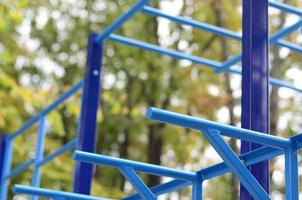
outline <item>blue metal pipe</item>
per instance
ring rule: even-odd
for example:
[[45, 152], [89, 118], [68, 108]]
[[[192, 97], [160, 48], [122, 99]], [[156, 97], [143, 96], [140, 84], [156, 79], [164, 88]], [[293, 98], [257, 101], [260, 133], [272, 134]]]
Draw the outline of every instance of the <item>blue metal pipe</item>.
[[[243, 0], [243, 21], [242, 58], [242, 89], [241, 106], [242, 110], [241, 117], [241, 124], [242, 128], [248, 129], [261, 132], [265, 135], [269, 134], [269, 54], [269, 47], [268, 12], [268, 0]], [[265, 161], [252, 165], [249, 169], [254, 176], [267, 193], [269, 193], [270, 178], [269, 175], [269, 161]], [[243, 153], [254, 150], [261, 147], [261, 145], [244, 139], [241, 143], [241, 153]], [[245, 184], [244, 187], [240, 187], [240, 199], [245, 200], [252, 199], [252, 194], [248, 192], [248, 189]], [[289, 29], [287, 28], [274, 35], [272, 42], [278, 38], [284, 36], [283, 33], [287, 33]]]
[[[125, 37], [117, 35], [111, 34], [109, 37], [110, 40], [126, 45], [142, 49], [156, 53], [166, 55], [168, 55], [178, 59], [183, 59], [191, 61], [194, 63], [207, 66], [208, 67], [212, 68], [215, 70], [222, 70], [222, 63], [210, 60], [209, 60], [195, 56], [185, 54], [178, 51], [163, 48], [156, 45], [152, 45], [144, 42], [139, 41]], [[296, 91], [301, 93], [302, 89], [288, 83], [274, 78], [270, 78], [270, 83], [277, 86], [295, 90]], [[226, 71], [240, 75], [241, 75], [241, 69], [229, 68], [226, 69]], [[297, 48], [301, 48], [301, 52], [302, 54], [302, 47]]]
[[279, 10], [294, 14], [299, 15], [297, 16], [302, 16], [302, 10], [295, 7], [291, 6], [287, 4], [277, 2], [270, 0], [269, 1], [269, 5], [272, 7], [279, 9]]
[[121, 16], [108, 27], [97, 36], [95, 40], [98, 43], [100, 43], [112, 33], [118, 29], [119, 28], [134, 15], [140, 10], [141, 10], [143, 6], [149, 2], [151, 0], [138, 0], [132, 7]]
[[285, 183], [286, 189], [286, 200], [298, 200], [299, 198], [299, 184], [298, 165], [298, 153], [296, 149], [292, 149], [285, 152], [285, 179], [286, 185]]
[[[40, 185], [41, 175], [41, 169], [39, 165], [37, 164], [43, 159], [44, 151], [44, 146], [46, 134], [46, 120], [45, 116], [41, 116], [39, 124], [39, 128], [38, 132], [36, 148], [35, 163], [34, 170], [33, 168], [32, 186], [37, 187], [41, 186]], [[38, 196], [34, 196], [30, 199], [34, 200], [38, 200]]]
[[1, 134], [0, 141], [0, 188], [2, 187], [1, 182], [2, 179], [4, 179], [4, 162], [6, 155], [7, 155], [5, 149], [6, 151], [6, 149], [5, 145], [6, 146], [8, 134], [3, 134], [2, 136]]
[[32, 160], [29, 160], [23, 163], [11, 170], [10, 174], [9, 174], [4, 178], [6, 179], [10, 179], [16, 176], [22, 172], [30, 167], [31, 165], [35, 163], [35, 159], [30, 159]]
[[302, 26], [302, 19], [298, 21], [292, 25], [288, 27], [284, 28], [281, 30], [275, 33], [269, 38], [269, 42], [273, 44], [274, 43], [279, 39], [284, 37], [297, 30]]
[[37, 165], [40, 166], [41, 166], [47, 163], [52, 160], [58, 156], [59, 156], [72, 148], [74, 148], [75, 147], [77, 142], [76, 139], [73, 139], [73, 140], [66, 144], [62, 147], [53, 153], [48, 155], [43, 159], [38, 162]]
[[137, 162], [118, 158], [90, 153], [79, 151], [75, 151], [73, 155], [74, 159], [82, 162], [86, 162], [100, 165], [113, 167], [117, 168], [124, 167], [128, 167], [132, 168], [137, 171], [139, 171], [150, 174], [175, 178], [182, 179], [189, 181], [193, 181], [196, 177], [195, 173], [174, 169], [156, 165]]
[[28, 186], [19, 185], [15, 185], [13, 189], [14, 192], [19, 194], [36, 195], [51, 198], [61, 199], [61, 198], [73, 200], [110, 200], [106, 198], [105, 198], [89, 196], [90, 195], [85, 195], [67, 192], [58, 191], [34, 187]]
[[215, 129], [205, 129], [201, 131], [204, 136], [224, 161], [225, 163], [236, 176], [240, 181], [240, 182], [256, 200], [270, 200], [269, 196], [251, 173], [241, 161], [238, 156], [234, 153], [228, 144], [222, 139], [220, 135], [220, 131], [219, 131]]
[[197, 180], [193, 183], [192, 192], [192, 200], [202, 200], [202, 180]]
[[120, 170], [122, 173], [133, 186], [140, 195], [142, 199], [147, 200], [154, 200], [158, 199], [156, 197], [151, 191], [144, 183], [141, 179], [132, 168], [126, 167], [120, 167]]
[[[174, 191], [179, 190], [188, 186], [192, 184], [192, 182], [181, 180], [176, 179], [153, 187], [152, 186], [151, 191], [158, 196], [168, 193], [172, 191]], [[138, 194], [134, 194], [127, 197], [123, 198], [123, 200], [136, 200], [140, 199], [140, 195]]]
[[[274, 148], [270, 147], [263, 147], [258, 149], [251, 152], [246, 153], [239, 156], [240, 160], [242, 160], [245, 165], [248, 166], [266, 160], [282, 155], [284, 152], [284, 150]], [[164, 194], [174, 191], [182, 189], [191, 185], [193, 183], [181, 180], [174, 180], [152, 187], [150, 190], [158, 196]], [[206, 180], [221, 176], [225, 174], [230, 172], [230, 170], [228, 166], [223, 162], [218, 164], [217, 164], [200, 170], [196, 172], [202, 176], [203, 180]], [[139, 194], [134, 194], [126, 198], [123, 199], [125, 200], [136, 200], [140, 198]]]
[[[300, 27], [302, 26], [302, 20], [299, 20], [299, 21], [288, 27], [284, 28], [277, 32], [272, 35], [269, 39], [269, 43], [272, 44], [276, 44], [280, 46], [288, 48], [299, 53], [302, 53], [302, 47], [286, 41], [280, 39], [286, 36], [296, 30]], [[240, 61], [242, 58], [242, 54], [241, 54], [234, 56], [228, 60], [223, 63], [221, 68], [220, 68], [215, 71], [216, 73], [220, 73], [225, 71], [233, 65]]]
[[221, 67], [221, 63], [203, 58], [179, 52], [179, 51], [168, 49], [163, 48], [156, 45], [151, 44], [139, 41], [125, 37], [113, 34], [111, 34], [108, 39], [119, 43], [138, 48], [146, 50], [160, 54], [166, 55], [179, 59], [183, 59], [191, 61], [195, 63], [208, 66], [215, 69]]
[[218, 129], [222, 135], [239, 139], [261, 144], [277, 148], [284, 149], [289, 149], [291, 144], [289, 139], [286, 139], [272, 135], [264, 134], [260, 132], [239, 128], [233, 126], [227, 125], [222, 124], [199, 118], [180, 114], [151, 107], [148, 110], [146, 116], [149, 119], [160, 122], [165, 123], [177, 125], [182, 127], [194, 129], [199, 131], [208, 128]]
[[[188, 25], [193, 27], [222, 36], [226, 37], [240, 41], [242, 40], [242, 36], [239, 34], [233, 31], [205, 23], [197, 21], [193, 19], [183, 17], [179, 16], [175, 16], [167, 14], [157, 9], [148, 6], [144, 6], [142, 11], [147, 14], [158, 17], [162, 17], [168, 19], [177, 23], [182, 24]], [[299, 27], [300, 22], [298, 22], [293, 25], [283, 29], [272, 35], [273, 37], [273, 41], [271, 40], [271, 44], [277, 45], [281, 47], [285, 47], [290, 49], [291, 50], [301, 54], [302, 52], [302, 47], [298, 45], [280, 39], [285, 36], [291, 32], [298, 29]], [[220, 72], [225, 71], [223, 70], [219, 70]], [[238, 62], [241, 60], [239, 59], [236, 61]]]
[[10, 174], [11, 170], [11, 164], [13, 155], [12, 153], [13, 151], [12, 142], [14, 142], [7, 139], [5, 142], [6, 142], [5, 147], [5, 155], [3, 163], [2, 176], [0, 184], [0, 200], [5, 200], [7, 199], [8, 185], [6, 177]]
[[46, 108], [39, 113], [35, 116], [29, 120], [20, 128], [14, 133], [10, 135], [9, 134], [8, 140], [12, 140], [16, 137], [24, 133], [24, 131], [25, 131], [33, 125], [38, 122], [41, 116], [45, 116], [57, 107], [62, 103], [69, 98], [80, 89], [83, 85], [83, 80], [80, 81], [69, 89], [69, 90], [62, 95], [55, 101]]
[[[95, 41], [97, 34], [95, 33], [91, 33], [88, 38], [87, 53], [87, 64], [85, 76], [85, 82], [82, 94], [81, 108], [80, 121], [78, 128], [77, 143], [77, 149], [88, 152], [94, 152], [96, 147], [97, 129], [97, 116], [98, 108], [100, 103], [101, 89], [101, 81], [103, 50], [103, 44], [97, 44]], [[93, 178], [93, 170], [94, 166], [88, 163], [75, 162], [73, 182], [73, 192], [84, 194], [90, 194], [92, 180]]]
[[285, 47], [289, 49], [298, 53], [302, 54], [302, 46], [300, 45], [295, 44], [284, 40], [279, 40], [275, 43], [283, 47]]
[[209, 32], [222, 36], [241, 41], [241, 35], [239, 34], [224, 28], [219, 27], [205, 23], [194, 20], [194, 19], [182, 17], [180, 16], [175, 16], [167, 14], [159, 10], [148, 6], [144, 6], [142, 10], [143, 12], [152, 16], [165, 18], [175, 22], [178, 23], [191, 26]]

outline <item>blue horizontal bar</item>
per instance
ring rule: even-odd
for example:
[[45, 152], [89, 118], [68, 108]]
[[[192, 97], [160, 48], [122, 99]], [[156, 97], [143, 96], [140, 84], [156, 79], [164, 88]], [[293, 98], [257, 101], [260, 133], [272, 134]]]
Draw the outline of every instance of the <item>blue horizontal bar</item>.
[[[157, 9], [148, 6], [144, 6], [143, 10], [142, 11], [147, 14], [154, 16], [162, 17], [170, 20], [180, 24], [184, 24], [209, 32], [222, 36], [241, 41], [242, 37], [241, 35], [233, 31], [223, 28], [212, 25], [206, 23], [200, 22], [190, 18], [186, 18], [181, 16], [175, 16], [167, 14]], [[290, 49], [291, 50], [301, 54], [302, 48], [297, 45], [293, 43], [287, 42], [280, 39], [287, 34], [288, 34], [296, 29], [297, 29], [299, 22], [298, 23], [284, 29], [279, 33], [280, 31], [272, 35], [274, 41], [275, 40], [279, 39], [281, 40], [275, 41], [273, 43], [271, 39], [271, 44], [277, 45], [281, 47], [285, 47]]]
[[302, 10], [286, 4], [277, 2], [270, 0], [269, 1], [269, 5], [272, 7], [279, 9], [279, 10], [294, 14], [299, 15], [297, 16], [302, 16]]
[[[269, 80], [270, 84], [280, 87], [282, 87], [293, 90], [297, 92], [302, 92], [302, 88], [300, 88], [289, 83], [275, 78], [270, 77]], [[241, 75], [241, 69], [229, 68], [231, 69], [227, 69], [227, 71], [240, 75]]]
[[45, 116], [70, 97], [80, 89], [83, 85], [83, 79], [76, 84], [70, 88], [67, 92], [62, 95], [54, 102], [35, 116], [29, 120], [20, 128], [14, 133], [10, 135], [9, 134], [8, 140], [13, 140], [13, 139], [21, 134], [33, 125], [38, 122], [41, 116]]
[[274, 78], [270, 78], [269, 82], [270, 80], [270, 84], [271, 83], [274, 85], [282, 87], [285, 87], [293, 90], [298, 92], [302, 92], [302, 88], [299, 88], [293, 85], [281, 80]]
[[143, 42], [125, 37], [113, 34], [112, 33], [109, 37], [110, 40], [124, 44], [130, 46], [135, 47], [153, 52], [160, 54], [167, 55], [171, 56], [178, 59], [183, 59], [191, 61], [195, 63], [205, 65], [211, 67], [215, 69], [221, 67], [221, 64], [218, 62], [195, 56], [186, 54], [175, 50], [167, 49], [160, 47], [159, 46]]
[[39, 162], [38, 161], [37, 166], [41, 166], [45, 164], [53, 159], [58, 156], [59, 156], [72, 148], [74, 148], [75, 147], [77, 142], [76, 143], [76, 139], [73, 139], [73, 140], [66, 144], [62, 147], [53, 153], [48, 155]]
[[231, 67], [231, 66], [236, 64], [237, 62], [241, 61], [242, 56], [241, 52], [239, 55], [234, 56], [226, 61], [221, 65], [223, 66], [218, 69], [214, 71], [217, 73], [220, 73], [225, 71]]
[[[125, 37], [117, 35], [111, 34], [109, 37], [109, 39], [115, 42], [142, 49], [150, 51], [155, 53], [167, 55], [171, 56], [178, 59], [183, 59], [191, 61], [197, 64], [199, 64], [207, 66], [214, 69], [215, 70], [219, 70], [222, 68], [222, 64], [218, 62], [202, 58], [195, 56], [189, 55], [173, 50], [163, 48], [156, 45], [154, 45], [139, 41]], [[296, 91], [301, 92], [301, 88], [299, 88], [295, 86], [285, 82], [283, 82], [287, 84], [282, 84], [281, 80], [277, 82], [274, 80], [279, 80], [277, 79], [271, 78], [270, 83], [274, 85], [291, 89], [293, 89]], [[226, 71], [241, 75], [241, 70], [239, 69], [231, 68], [227, 68]]]
[[161, 17], [174, 21], [174, 22], [182, 24], [187, 25], [216, 34], [222, 36], [241, 41], [241, 35], [239, 34], [224, 28], [219, 27], [205, 23], [194, 20], [194, 19], [182, 17], [180, 16], [175, 16], [167, 14], [159, 10], [148, 6], [144, 6], [142, 11], [147, 14], [157, 17]]
[[278, 148], [283, 149], [289, 149], [291, 144], [290, 140], [275, 136], [261, 133], [262, 132], [253, 131], [245, 129], [234, 127], [235, 126], [226, 125], [195, 117], [180, 114], [155, 108], [149, 108], [146, 115], [147, 118], [152, 120], [157, 121], [164, 123], [172, 124], [187, 128], [195, 129], [200, 131], [206, 128], [218, 129], [221, 133], [221, 135], [248, 141]]
[[30, 159], [32, 160], [29, 160], [21, 164], [12, 170], [10, 174], [5, 177], [5, 179], [9, 179], [14, 177], [16, 176], [28, 168], [33, 164], [34, 164], [35, 160], [34, 159]]
[[[271, 159], [278, 156], [282, 155], [284, 152], [284, 150], [274, 148], [270, 147], [262, 147], [260, 148], [252, 151], [241, 155], [239, 157], [244, 163], [247, 166], [261, 162], [265, 160]], [[186, 181], [180, 180], [174, 180], [152, 187], [150, 190], [158, 196], [164, 194], [174, 191], [179, 190], [191, 185], [192, 183]], [[205, 180], [211, 179], [223, 175], [228, 172], [229, 174], [230, 170], [224, 162], [221, 162], [221, 163], [202, 169], [196, 172], [202, 175], [204, 181]], [[135, 200], [140, 198], [139, 194], [134, 194], [126, 198], [123, 199], [125, 200]]]
[[169, 168], [161, 166], [133, 161], [118, 158], [90, 153], [86, 152], [79, 151], [75, 151], [73, 155], [74, 159], [82, 162], [86, 162], [100, 165], [113, 167], [117, 168], [124, 167], [129, 167], [134, 169], [134, 170], [143, 172], [149, 174], [161, 176], [165, 176], [175, 178], [182, 179], [190, 181], [195, 180], [196, 176], [195, 177], [195, 173]]
[[[292, 43], [281, 40], [282, 37], [284, 37], [289, 34], [298, 29], [302, 24], [302, 20], [299, 20], [299, 21], [288, 27], [282, 29], [273, 34], [272, 35], [269, 39], [270, 44], [276, 44], [280, 46], [288, 48], [297, 52], [300, 53], [302, 52], [302, 47], [297, 45], [299, 47], [294, 49], [292, 48], [296, 46], [296, 45]], [[241, 59], [242, 54], [239, 54], [229, 59], [223, 63], [222, 67], [218, 69], [214, 72], [219, 73], [220, 73], [225, 71], [233, 65], [240, 61]]]
[[281, 46], [289, 49], [298, 53], [302, 54], [302, 46], [300, 45], [295, 44], [284, 40], [279, 40], [275, 43]]
[[19, 185], [15, 185], [13, 189], [14, 193], [25, 194], [30, 195], [34, 195], [52, 198], [63, 198], [75, 200], [110, 200], [106, 198], [96, 197], [85, 195], [75, 193], [65, 192], [47, 189], [40, 188], [28, 186]]
[[96, 37], [96, 42], [99, 43], [101, 42], [111, 34], [119, 28], [134, 15], [140, 10], [141, 10], [143, 6], [149, 2], [151, 0], [139, 0], [126, 12], [115, 21], [107, 28]]

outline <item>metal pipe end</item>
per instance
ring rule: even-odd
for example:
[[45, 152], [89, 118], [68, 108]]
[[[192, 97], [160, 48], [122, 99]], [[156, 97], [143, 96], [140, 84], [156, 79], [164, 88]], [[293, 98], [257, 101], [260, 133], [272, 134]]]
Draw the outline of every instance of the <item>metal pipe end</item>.
[[156, 108], [152, 107], [149, 107], [147, 110], [145, 117], [148, 119], [152, 119], [152, 117], [153, 113]]
[[21, 185], [17, 185], [17, 184], [13, 186], [13, 192], [15, 193], [19, 193], [20, 191], [20, 189]]
[[79, 158], [79, 151], [75, 150], [72, 155], [72, 159], [74, 160], [78, 160]]

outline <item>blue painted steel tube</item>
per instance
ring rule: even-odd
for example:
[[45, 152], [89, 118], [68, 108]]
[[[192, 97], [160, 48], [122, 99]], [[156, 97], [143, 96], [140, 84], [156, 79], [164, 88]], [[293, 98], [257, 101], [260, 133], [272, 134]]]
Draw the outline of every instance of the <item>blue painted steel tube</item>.
[[[41, 169], [39, 165], [38, 165], [41, 160], [43, 159], [44, 151], [44, 146], [46, 134], [46, 120], [45, 116], [41, 116], [39, 124], [39, 127], [36, 147], [35, 164], [33, 172], [32, 182], [32, 186], [37, 187], [41, 186], [40, 185], [41, 175]], [[38, 200], [38, 196], [34, 196], [30, 199], [34, 200]]]
[[[258, 149], [239, 156], [240, 160], [242, 160], [246, 166], [249, 166], [256, 163], [282, 155], [284, 152], [284, 150], [274, 148], [270, 147], [263, 147]], [[164, 194], [174, 191], [182, 189], [190, 185], [192, 183], [181, 180], [174, 180], [152, 187], [150, 190], [158, 196]], [[218, 164], [199, 170], [197, 173], [202, 176], [203, 180], [206, 180], [221, 176], [225, 174], [230, 172], [230, 170], [224, 162]], [[125, 200], [136, 200], [140, 198], [140, 197], [137, 193], [126, 198], [123, 199]]]
[[[149, 51], [160, 54], [167, 55], [171, 56], [178, 59], [185, 59], [197, 64], [204, 65], [211, 68], [215, 70], [221, 70], [223, 65], [222, 63], [202, 58], [201, 58], [197, 56], [188, 55], [175, 50], [167, 49], [161, 47], [132, 39], [125, 37], [113, 34], [111, 34], [108, 39], [122, 44]], [[279, 80], [274, 78], [271, 78], [270, 83], [277, 86], [295, 90], [296, 91], [301, 93], [302, 89], [295, 86], [284, 81]], [[241, 70], [239, 69], [229, 68], [229, 65], [225, 70], [232, 73], [236, 74], [241, 75]], [[302, 54], [302, 49], [301, 47], [297, 47], [297, 49], [301, 48], [301, 52]]]
[[236, 176], [239, 179], [241, 184], [245, 187], [252, 197], [257, 200], [270, 200], [270, 198], [266, 192], [262, 187], [257, 181], [255, 178], [241, 161], [238, 156], [234, 153], [227, 143], [221, 138], [220, 133], [218, 130], [212, 129], [205, 129], [201, 131], [204, 136], [224, 161], [226, 164], [230, 169]]
[[160, 54], [165, 55], [171, 56], [178, 59], [185, 59], [193, 62], [199, 64], [208, 66], [214, 69], [221, 67], [221, 63], [207, 59], [196, 56], [186, 54], [175, 50], [167, 49], [151, 44], [139, 41], [125, 37], [113, 34], [111, 34], [108, 39], [117, 42], [130, 46], [146, 50]]
[[191, 172], [188, 172], [180, 170], [155, 165], [137, 162], [108, 156], [100, 155], [95, 154], [81, 151], [75, 151], [73, 155], [73, 158], [78, 161], [107, 166], [118, 168], [123, 167], [129, 167], [134, 169], [134, 170], [143, 172], [149, 174], [155, 175], [164, 176], [181, 179], [189, 181], [193, 181], [196, 177], [195, 173]]
[[138, 0], [132, 7], [121, 16], [107, 28], [96, 37], [95, 41], [98, 43], [102, 43], [104, 39], [108, 37], [108, 36], [119, 28], [128, 20], [139, 11], [141, 10], [143, 6], [147, 4], [150, 0]]
[[[97, 114], [99, 103], [100, 105], [101, 83], [102, 62], [103, 50], [103, 45], [95, 42], [97, 35], [96, 33], [91, 33], [89, 37], [88, 43], [87, 54], [87, 71], [86, 71], [84, 88], [82, 94], [81, 112], [80, 116], [80, 121], [77, 139], [78, 139], [77, 149], [83, 151], [90, 152], [94, 152], [96, 144], [97, 120]], [[93, 176], [93, 165], [88, 163], [76, 162], [75, 167], [74, 178], [73, 191], [78, 193], [85, 194], [90, 194], [91, 183]]]
[[23, 163], [11, 170], [10, 174], [5, 177], [7, 179], [8, 179], [12, 178], [16, 176], [22, 172], [27, 169], [32, 165], [35, 163], [35, 159], [30, 159], [32, 160], [29, 160]]
[[80, 81], [69, 89], [69, 90], [59, 97], [56, 101], [51, 104], [46, 108], [39, 113], [28, 121], [20, 128], [14, 133], [10, 135], [9, 136], [9, 140], [13, 140], [16, 137], [24, 133], [24, 131], [25, 131], [33, 125], [38, 122], [41, 116], [45, 116], [69, 98], [80, 89], [82, 88], [83, 84], [83, 80]]
[[[268, 0], [243, 0], [243, 29], [242, 52], [242, 87], [241, 108], [242, 106], [241, 122], [242, 128], [258, 131], [264, 133], [263, 135], [267, 135], [266, 133], [269, 133], [269, 59], [268, 57], [269, 53], [268, 34], [269, 36], [268, 27]], [[251, 166], [250, 170], [257, 180], [267, 193], [269, 193], [269, 161], [264, 161]], [[241, 142], [241, 153], [245, 153], [251, 151], [260, 147], [260, 145], [247, 140]], [[251, 195], [247, 191], [245, 187], [240, 187], [240, 199], [245, 200], [252, 199]]]
[[[219, 27], [205, 23], [194, 20], [195, 19], [186, 18], [179, 16], [175, 16], [168, 14], [165, 13], [157, 9], [148, 6], [144, 6], [143, 10], [142, 11], [147, 14], [154, 16], [162, 17], [168, 19], [177, 23], [182, 24], [188, 25], [208, 32], [233, 39], [241, 41], [242, 37], [241, 35], [237, 33], [224, 28]], [[295, 24], [280, 31], [282, 33], [278, 33], [279, 36], [275, 35], [277, 36], [272, 35], [276, 38], [274, 40], [278, 37], [279, 39], [279, 40], [272, 42], [271, 40], [271, 44], [277, 45], [281, 47], [285, 47], [298, 53], [301, 53], [302, 49], [301, 46], [296, 45], [292, 43], [282, 40], [281, 39], [283, 37], [290, 32], [291, 32], [298, 29], [299, 27], [299, 22]], [[280, 34], [284, 34], [283, 36]]]
[[[181, 180], [176, 179], [176, 180], [169, 181], [169, 182], [158, 185], [151, 188], [151, 191], [157, 196], [168, 193], [172, 191], [175, 191], [186, 187], [193, 183], [190, 182]], [[140, 199], [140, 195], [138, 194], [134, 194], [127, 197], [123, 198], [123, 200], [136, 200]]]
[[270, 135], [255, 131], [234, 127], [235, 126], [226, 125], [199, 118], [189, 116], [176, 113], [152, 107], [148, 109], [146, 116], [147, 118], [155, 121], [159, 121], [159, 122], [172, 124], [187, 128], [191, 128], [199, 131], [203, 129], [208, 128], [218, 129], [222, 135], [248, 141], [266, 145], [282, 149], [289, 149], [291, 144], [289, 139], [285, 139], [277, 136]]
[[6, 177], [8, 177], [10, 173], [11, 169], [11, 164], [13, 153], [12, 141], [11, 141], [7, 139], [5, 141], [5, 155], [3, 163], [2, 174], [0, 185], [0, 200], [7, 200], [8, 185]]
[[282, 11], [298, 15], [298, 16], [302, 16], [302, 10], [295, 7], [291, 6], [287, 4], [277, 2], [270, 0], [269, 0], [269, 4], [270, 6], [278, 9]]
[[76, 142], [77, 142], [75, 138], [74, 140], [73, 140], [69, 142], [59, 149], [53, 153], [52, 153], [48, 155], [37, 163], [38, 166], [41, 166], [52, 160], [56, 157], [59, 156], [69, 150], [75, 147], [76, 146]]
[[[288, 27], [282, 29], [273, 34], [272, 35], [269, 39], [269, 43], [272, 44], [276, 44], [280, 46], [286, 47], [299, 53], [302, 53], [302, 47], [300, 46], [299, 45], [296, 49], [295, 47], [296, 45], [279, 39], [288, 35], [302, 26], [302, 20], [299, 20], [299, 21]], [[218, 73], [226, 71], [229, 68], [233, 65], [240, 61], [242, 58], [242, 54], [241, 54], [234, 56], [228, 60], [223, 63], [222, 67], [215, 71], [216, 72]]]
[[296, 52], [302, 54], [302, 49], [301, 45], [294, 44], [290, 42], [283, 40], [278, 40], [276, 43], [291, 50]]
[[144, 6], [142, 11], [147, 14], [151, 15], [152, 16], [165, 18], [175, 22], [178, 23], [191, 26], [195, 28], [196, 28], [222, 36], [241, 41], [241, 35], [239, 34], [224, 28], [219, 27], [205, 23], [197, 21], [193, 19], [183, 17], [179, 16], [175, 16], [168, 14], [165, 13], [159, 10], [148, 6]]
[[197, 180], [193, 183], [192, 192], [192, 200], [202, 200], [202, 180]]
[[292, 25], [288, 27], [284, 28], [281, 30], [275, 33], [269, 38], [269, 42], [271, 43], [275, 43], [278, 39], [282, 38], [299, 29], [302, 25], [302, 19], [300, 20], [299, 20], [295, 23]]
[[285, 152], [285, 176], [286, 196], [286, 200], [298, 200], [299, 198], [299, 184], [298, 165], [298, 153], [296, 149], [294, 148]]
[[19, 185], [15, 185], [13, 189], [15, 193], [21, 194], [36, 195], [50, 198], [74, 200], [110, 200], [106, 198], [96, 197], [85, 195], [67, 192], [58, 191], [34, 187], [28, 186]]
[[144, 183], [141, 179], [132, 168], [126, 167], [121, 167], [120, 170], [122, 173], [133, 186], [140, 195], [142, 199], [147, 200], [154, 200], [158, 199], [156, 197], [151, 191]]
[[8, 135], [9, 134], [3, 134], [2, 136], [1, 134], [0, 141], [0, 181], [3, 176], [4, 159], [5, 157], [5, 146]]

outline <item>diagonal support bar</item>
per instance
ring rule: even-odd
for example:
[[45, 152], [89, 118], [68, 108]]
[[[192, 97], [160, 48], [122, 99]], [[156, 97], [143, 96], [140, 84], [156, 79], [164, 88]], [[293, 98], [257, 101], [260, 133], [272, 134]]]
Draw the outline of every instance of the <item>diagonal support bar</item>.
[[144, 183], [141, 179], [132, 168], [126, 167], [121, 167], [120, 170], [121, 172], [134, 187], [136, 190], [144, 200], [156, 200], [156, 197], [152, 192]]
[[106, 29], [97, 36], [95, 40], [97, 43], [101, 43], [104, 39], [119, 28], [134, 15], [140, 10], [141, 10], [143, 6], [149, 2], [151, 0], [138, 0], [130, 9], [121, 16]]
[[226, 143], [221, 137], [219, 131], [212, 129], [203, 129], [202, 132], [205, 137], [212, 146], [217, 152], [220, 156], [225, 162], [226, 164], [230, 169], [237, 177], [240, 181], [253, 197], [257, 200], [270, 200], [269, 196], [246, 167], [241, 161], [239, 158]]

